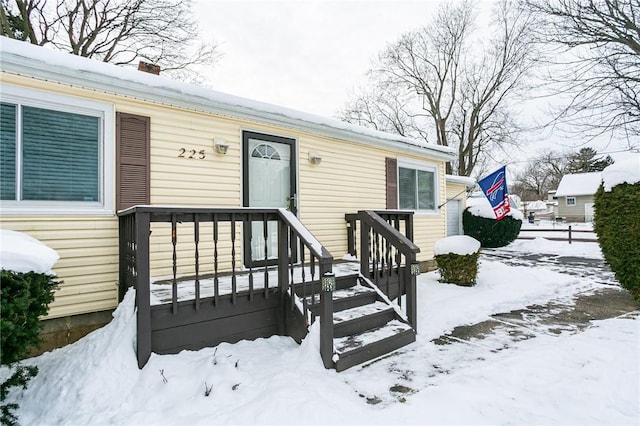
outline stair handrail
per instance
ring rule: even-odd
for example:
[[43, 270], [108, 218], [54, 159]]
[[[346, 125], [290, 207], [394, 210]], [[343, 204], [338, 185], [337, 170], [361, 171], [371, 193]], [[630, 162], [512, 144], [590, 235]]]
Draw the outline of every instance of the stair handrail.
[[[404, 235], [413, 241], [413, 220], [414, 212], [407, 210], [372, 210], [390, 224], [394, 225], [397, 230], [400, 226], [400, 222], [404, 222]], [[356, 243], [357, 223], [359, 219], [358, 213], [345, 213], [345, 220], [347, 227], [347, 253], [352, 256], [357, 257]]]
[[[289, 239], [286, 233], [290, 232], [301, 241], [318, 260], [321, 284], [320, 303], [320, 352], [325, 368], [332, 368], [334, 351], [333, 342], [334, 333], [333, 326], [333, 292], [335, 288], [335, 277], [332, 271], [333, 257], [329, 252], [313, 235], [292, 212], [281, 207], [278, 211], [280, 217], [278, 233], [279, 249], [278, 269], [281, 294], [285, 294], [287, 279], [287, 264], [289, 260], [289, 256], [282, 253], [288, 253], [289, 247], [287, 243]], [[291, 288], [291, 298], [297, 298], [295, 292]]]
[[417, 261], [417, 254], [421, 249], [407, 237], [394, 228], [377, 213], [371, 210], [358, 211], [358, 217], [361, 223], [360, 254], [360, 271], [362, 275], [368, 276], [369, 272], [369, 256], [370, 248], [368, 235], [371, 229], [387, 240], [390, 245], [396, 248], [401, 255], [405, 256], [406, 261], [404, 270], [406, 287], [405, 287], [407, 303], [406, 307], [407, 313], [407, 319], [412, 327], [417, 331], [417, 311], [416, 288], [416, 278], [420, 271], [419, 265]]

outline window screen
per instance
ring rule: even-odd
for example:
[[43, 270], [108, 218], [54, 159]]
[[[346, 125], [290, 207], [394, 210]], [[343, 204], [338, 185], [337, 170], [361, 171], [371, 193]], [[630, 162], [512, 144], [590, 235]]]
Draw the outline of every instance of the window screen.
[[398, 183], [399, 205], [399, 209], [420, 210], [431, 210], [435, 209], [435, 181], [434, 172], [403, 167], [399, 167], [398, 172]]
[[[2, 104], [0, 138], [2, 144], [0, 154], [2, 159], [1, 194], [3, 200], [56, 201], [82, 201], [95, 202], [100, 201], [99, 176], [100, 118], [91, 116], [34, 107]], [[21, 182], [16, 182], [17, 170], [21, 166]], [[19, 116], [21, 134], [17, 134], [16, 122]], [[22, 188], [19, 195], [16, 188]]]

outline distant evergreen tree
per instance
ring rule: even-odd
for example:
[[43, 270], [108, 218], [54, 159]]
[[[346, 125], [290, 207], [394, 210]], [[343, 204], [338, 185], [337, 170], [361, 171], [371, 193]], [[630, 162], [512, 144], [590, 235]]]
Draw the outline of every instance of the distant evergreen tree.
[[578, 152], [569, 156], [568, 169], [568, 173], [579, 173], [596, 172], [601, 171], [608, 166], [614, 163], [614, 160], [608, 155], [605, 157], [597, 157], [598, 155], [597, 151], [590, 147], [580, 148]]

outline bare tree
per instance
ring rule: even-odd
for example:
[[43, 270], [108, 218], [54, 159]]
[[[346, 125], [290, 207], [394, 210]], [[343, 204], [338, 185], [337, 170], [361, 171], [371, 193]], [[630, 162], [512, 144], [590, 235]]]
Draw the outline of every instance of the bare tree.
[[50, 43], [57, 48], [75, 54], [121, 65], [136, 63], [140, 60], [159, 65], [161, 69], [183, 78], [193, 77], [193, 66], [210, 64], [217, 59], [217, 46], [212, 43], [198, 43], [198, 26], [191, 12], [191, 1], [185, 0], [66, 0], [1, 0], [0, 20], [2, 35], [27, 41], [34, 44], [42, 45]]
[[43, 45], [50, 42], [53, 36], [53, 28], [59, 24], [59, 19], [47, 20], [45, 9], [48, 0], [34, 0], [22, 1], [0, 0], [0, 35], [32, 43], [32, 44]]
[[621, 130], [630, 135], [640, 135], [640, 0], [524, 0], [525, 5], [541, 18], [538, 34], [542, 43], [551, 44], [557, 48], [553, 55], [555, 66], [551, 67], [546, 80], [551, 83], [555, 93], [570, 94], [572, 99], [559, 111], [558, 118], [561, 123], [576, 125], [592, 134], [599, 134], [613, 130]]
[[527, 200], [532, 201], [546, 199], [548, 192], [557, 188], [564, 174], [569, 173], [569, 159], [573, 154], [551, 150], [543, 152], [531, 159], [521, 171], [516, 174], [514, 181], [509, 190], [520, 195], [522, 200]]
[[519, 195], [522, 200], [530, 201], [541, 200], [545, 199], [548, 192], [552, 187], [551, 181], [552, 177], [547, 171], [545, 167], [541, 167], [539, 163], [528, 163], [524, 170], [518, 173], [515, 178], [514, 183], [510, 185], [509, 191], [518, 195]]
[[386, 130], [391, 130], [409, 136], [426, 139], [428, 131], [435, 135], [435, 142], [440, 145], [457, 147], [459, 160], [453, 165], [448, 165], [448, 171], [467, 176], [495, 150], [515, 142], [518, 129], [511, 113], [509, 103], [522, 85], [524, 77], [534, 62], [530, 32], [531, 21], [529, 16], [508, 0], [499, 1], [493, 17], [491, 38], [483, 40], [476, 30], [473, 1], [463, 0], [442, 4], [432, 22], [421, 30], [407, 33], [380, 54], [376, 67], [369, 72], [373, 90], [352, 100], [340, 114], [342, 119]]

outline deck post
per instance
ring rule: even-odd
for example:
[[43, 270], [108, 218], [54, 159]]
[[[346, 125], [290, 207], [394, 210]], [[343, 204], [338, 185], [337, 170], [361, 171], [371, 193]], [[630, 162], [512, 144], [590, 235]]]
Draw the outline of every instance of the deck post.
[[346, 222], [347, 230], [347, 251], [351, 256], [355, 256], [355, 228], [354, 230], [355, 221], [350, 221], [350, 220]]
[[420, 273], [420, 264], [417, 262], [415, 253], [411, 253], [406, 259], [407, 268], [405, 268], [407, 281], [406, 292], [406, 306], [407, 318], [410, 324], [417, 333], [417, 300], [416, 287], [417, 277]]
[[[322, 273], [321, 278], [320, 311], [320, 350], [321, 356], [324, 366], [328, 369], [334, 367], [333, 358], [333, 339], [334, 335], [333, 324], [333, 293], [336, 284], [335, 275], [330, 271], [323, 271], [327, 268], [327, 264], [321, 264], [320, 268]], [[329, 263], [328, 268], [332, 267]]]
[[[287, 311], [286, 294], [288, 287], [288, 263], [289, 259], [288, 238], [289, 232], [287, 224], [284, 220], [280, 219], [278, 222], [278, 287], [280, 296], [281, 316], [279, 327], [280, 335], [287, 335]], [[291, 298], [295, 297], [292, 290]]]
[[414, 241], [413, 217], [413, 213], [412, 213], [406, 217], [405, 226], [405, 228], [406, 236], [409, 240]]
[[128, 286], [130, 284], [127, 279], [127, 275], [129, 254], [128, 251], [132, 236], [127, 232], [130, 228], [129, 226], [130, 216], [119, 216], [119, 272], [118, 295], [118, 302], [122, 302]]
[[369, 264], [369, 254], [371, 249], [369, 246], [369, 233], [371, 227], [368, 222], [362, 219], [366, 212], [358, 212], [359, 216], [362, 215], [360, 218], [361, 225], [360, 228], [360, 271], [362, 275], [368, 278], [370, 277]]
[[150, 213], [137, 211], [135, 212], [136, 256], [135, 261], [137, 274], [135, 279], [137, 314], [137, 350], [138, 366], [141, 370], [147, 362], [151, 353], [151, 327], [150, 304], [150, 286], [149, 253]]

